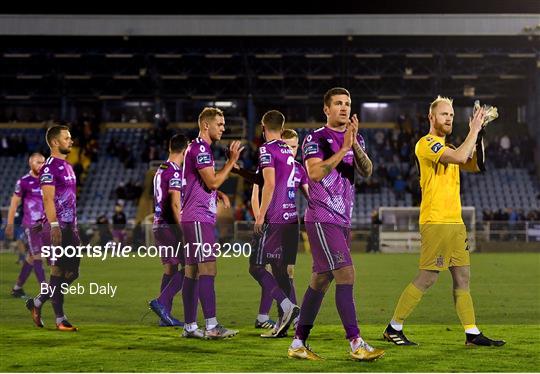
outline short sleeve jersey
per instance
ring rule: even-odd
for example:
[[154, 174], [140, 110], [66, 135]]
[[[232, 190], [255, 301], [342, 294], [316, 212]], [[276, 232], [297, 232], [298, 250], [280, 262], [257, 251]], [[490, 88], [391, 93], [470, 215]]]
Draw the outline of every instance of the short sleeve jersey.
[[415, 149], [415, 154], [417, 159], [420, 175], [420, 184], [422, 195], [419, 223], [463, 223], [461, 212], [459, 166], [456, 164], [444, 164], [438, 161], [447, 147], [444, 138], [428, 134], [420, 139], [416, 144]]
[[181, 222], [201, 222], [214, 224], [216, 222], [217, 202], [217, 191], [208, 188], [199, 173], [199, 170], [209, 167], [215, 168], [214, 160], [210, 144], [200, 137], [193, 140], [187, 147], [183, 166], [182, 193], [182, 213]]
[[306, 171], [302, 164], [297, 161], [295, 161], [295, 177], [294, 175], [295, 187], [296, 191], [298, 191], [301, 187], [302, 186], [308, 184], [308, 180]]
[[175, 191], [181, 192], [182, 176], [182, 171], [176, 163], [171, 161], [166, 161], [160, 165], [154, 177], [153, 183], [154, 187], [154, 205], [155, 209], [154, 220], [154, 225], [167, 224], [175, 224], [176, 222], [173, 215], [171, 196], [168, 192]]
[[72, 167], [67, 161], [50, 156], [40, 170], [39, 177], [41, 187], [48, 185], [55, 186], [54, 202], [58, 221], [61, 224], [77, 224], [76, 209], [76, 177]]
[[39, 178], [33, 176], [28, 173], [19, 179], [16, 183], [14, 194], [21, 198], [23, 207], [23, 215], [22, 226], [29, 227], [41, 222], [44, 218], [44, 212], [42, 196], [40, 185]]
[[273, 140], [263, 144], [259, 149], [259, 159], [258, 164], [259, 172], [263, 172], [265, 168], [274, 168], [275, 172], [275, 187], [271, 202], [265, 216], [265, 222], [272, 223], [290, 223], [297, 222], [295, 177], [295, 162], [291, 149], [286, 143], [281, 140]]
[[[354, 155], [352, 147], [339, 164], [326, 176], [319, 183], [310, 179], [308, 184], [310, 196], [305, 216], [305, 222], [329, 223], [350, 227], [354, 200]], [[343, 144], [345, 132], [338, 132], [326, 126], [313, 131], [305, 137], [302, 147], [304, 164], [311, 158], [318, 158], [326, 160], [339, 151]], [[357, 138], [361, 147], [365, 150], [365, 143], [363, 138], [359, 133]]]

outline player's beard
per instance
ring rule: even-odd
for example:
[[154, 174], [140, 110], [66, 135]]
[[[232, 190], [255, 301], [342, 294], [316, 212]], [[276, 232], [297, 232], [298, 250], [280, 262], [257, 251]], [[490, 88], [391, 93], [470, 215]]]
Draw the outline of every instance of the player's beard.
[[71, 151], [71, 148], [66, 147], [66, 148], [59, 147], [59, 152], [64, 155], [68, 155]]
[[444, 123], [439, 123], [437, 127], [439, 132], [445, 135], [449, 135], [452, 133], [453, 127], [451, 125], [449, 129]]

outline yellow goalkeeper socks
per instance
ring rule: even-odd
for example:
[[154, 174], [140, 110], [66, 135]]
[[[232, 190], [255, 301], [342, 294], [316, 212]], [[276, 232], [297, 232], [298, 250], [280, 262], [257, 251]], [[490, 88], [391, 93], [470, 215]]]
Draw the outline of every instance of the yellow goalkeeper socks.
[[475, 316], [473, 303], [471, 295], [469, 289], [454, 289], [454, 299], [455, 303], [456, 311], [466, 333], [479, 333], [475, 321]]
[[392, 320], [399, 324], [403, 324], [404, 320], [408, 317], [420, 301], [424, 293], [419, 289], [411, 282], [403, 291], [400, 297], [393, 316]]

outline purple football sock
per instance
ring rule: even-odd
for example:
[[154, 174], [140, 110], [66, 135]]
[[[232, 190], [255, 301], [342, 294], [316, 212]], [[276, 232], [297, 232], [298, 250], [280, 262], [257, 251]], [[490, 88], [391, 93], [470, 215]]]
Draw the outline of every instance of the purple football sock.
[[308, 286], [308, 288], [305, 294], [300, 311], [299, 322], [296, 331], [295, 338], [305, 341], [308, 337], [320, 308], [324, 297], [324, 293], [320, 291], [317, 291]]
[[169, 275], [165, 273], [163, 273], [162, 278], [160, 289], [160, 296], [161, 294], [165, 288], [169, 283], [171, 278], [172, 278], [172, 275]]
[[268, 315], [270, 311], [273, 300], [272, 296], [270, 292], [267, 288], [261, 287], [261, 297], [260, 301], [259, 314], [264, 315]]
[[289, 278], [290, 284], [290, 289], [289, 298], [293, 304], [297, 305], [297, 301], [293, 278]]
[[38, 283], [46, 283], [44, 270], [43, 268], [43, 264], [42, 260], [34, 260], [33, 262], [33, 266], [36, 277], [38, 281]]
[[63, 304], [64, 300], [64, 296], [61, 290], [61, 286], [63, 283], [67, 283], [63, 277], [60, 277], [52, 275], [51, 276], [49, 285], [50, 287], [57, 286], [54, 291], [53, 295], [51, 297], [51, 303], [55, 314], [57, 318], [63, 317], [64, 315]]
[[350, 340], [353, 339], [358, 338], [360, 333], [356, 317], [356, 311], [353, 294], [353, 285], [347, 284], [337, 284], [336, 287], [335, 300], [337, 309], [346, 333], [346, 338]]
[[[169, 283], [163, 288], [160, 296], [158, 299], [159, 303], [161, 303], [169, 313], [171, 312], [173, 300], [175, 295], [179, 292], [182, 286], [183, 280], [183, 276], [180, 272], [176, 272], [170, 279]], [[165, 279], [165, 273], [164, 276]]]
[[48, 300], [53, 296], [51, 293], [51, 289], [54, 289], [56, 294], [56, 292], [60, 292], [61, 284], [63, 277], [62, 277], [51, 275], [50, 278], [47, 290], [49, 290], [45, 293], [40, 293], [38, 297], [37, 297], [42, 304]]
[[208, 319], [216, 317], [216, 299], [214, 285], [214, 281], [215, 277], [210, 275], [200, 275], [199, 278], [199, 296], [203, 312], [204, 318]]
[[186, 277], [184, 278], [182, 295], [184, 310], [184, 315], [185, 323], [193, 323], [197, 321], [197, 311], [199, 294], [198, 289], [198, 280]]
[[16, 282], [17, 286], [22, 287], [28, 278], [32, 271], [33, 267], [34, 266], [30, 265], [27, 261], [24, 261], [24, 262], [17, 280]]
[[285, 294], [281, 289], [278, 284], [276, 280], [267, 270], [262, 267], [258, 267], [252, 271], [252, 276], [256, 279], [263, 289], [265, 289], [269, 292], [273, 299], [277, 301], [278, 305], [288, 297]]

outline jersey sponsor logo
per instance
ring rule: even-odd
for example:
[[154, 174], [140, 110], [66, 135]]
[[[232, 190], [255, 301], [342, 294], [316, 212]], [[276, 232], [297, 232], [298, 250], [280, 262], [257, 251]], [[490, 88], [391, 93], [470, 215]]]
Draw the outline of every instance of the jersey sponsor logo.
[[295, 212], [286, 212], [284, 213], [283, 213], [282, 217], [286, 220], [292, 219], [296, 219], [297, 215], [297, 213]]
[[443, 147], [444, 146], [440, 143], [439, 142], [435, 143], [435, 144], [431, 146], [431, 150], [435, 153], [438, 153]]
[[200, 152], [205, 152], [206, 150], [205, 146], [203, 145], [201, 145], [199, 149], [200, 149]]
[[312, 139], [312, 135], [308, 135], [307, 137], [307, 141], [310, 142]]
[[272, 158], [270, 154], [263, 154], [265, 155], [261, 155], [259, 158], [260, 165], [267, 165], [271, 163], [272, 159]]
[[295, 200], [295, 195], [296, 197], [295, 190], [293, 189], [288, 189], [287, 194], [288, 192], [288, 198], [291, 200]]
[[63, 170], [65, 168], [63, 166], [59, 166], [58, 168], [59, 170]]
[[175, 177], [173, 178], [179, 178], [179, 173], [177, 172], [175, 172], [173, 176]]
[[309, 155], [313, 154], [318, 153], [319, 149], [319, 148], [318, 144], [314, 143], [307, 143], [304, 147], [303, 152], [304, 150], [304, 155]]
[[69, 176], [64, 176], [64, 180], [68, 181], [72, 180], [76, 180], [76, 179], [75, 175], [67, 175]]
[[328, 143], [332, 144], [333, 143], [333, 139], [329, 138], [330, 139], [326, 139]]
[[202, 153], [198, 155], [197, 156], [197, 164], [206, 164], [211, 162], [211, 157], [209, 153]]
[[426, 140], [428, 142], [430, 142], [434, 139], [431, 137], [427, 137]]
[[51, 183], [53, 180], [53, 175], [48, 173], [46, 174], [42, 174], [42, 176], [40, 178], [40, 182], [43, 183]]
[[174, 178], [169, 181], [169, 186], [175, 188], [181, 188], [182, 183], [180, 179], [178, 179]]
[[48, 173], [49, 172], [49, 168], [47, 167], [44, 168], [44, 173]]
[[260, 153], [262, 154], [266, 153], [266, 147], [260, 147]]

